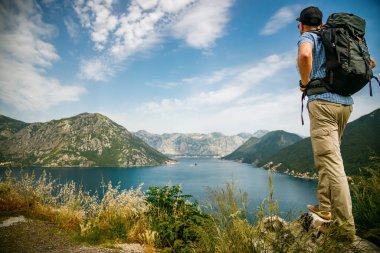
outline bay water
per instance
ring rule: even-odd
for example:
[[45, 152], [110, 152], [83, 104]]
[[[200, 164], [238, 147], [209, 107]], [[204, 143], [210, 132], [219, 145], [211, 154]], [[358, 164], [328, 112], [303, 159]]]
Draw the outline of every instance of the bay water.
[[[101, 167], [81, 168], [40, 168], [38, 167], [23, 169], [24, 172], [33, 170], [37, 177], [44, 170], [60, 183], [65, 183], [71, 181], [83, 185], [84, 189], [91, 192], [98, 191], [101, 195], [101, 181], [108, 183], [110, 180], [115, 186], [119, 181], [122, 189], [136, 188], [143, 183], [143, 190], [147, 190], [150, 186], [181, 185], [185, 194], [190, 194], [202, 205], [208, 204], [208, 192], [207, 188], [215, 189], [219, 188], [225, 189], [226, 183], [234, 183], [237, 190], [248, 193], [250, 208], [254, 211], [264, 199], [269, 199], [269, 194], [268, 171], [253, 165], [240, 163], [212, 158], [177, 158], [177, 164], [147, 167], [119, 168], [110, 167], [108, 168]], [[316, 193], [317, 182], [314, 180], [307, 180], [293, 177], [279, 173], [272, 173], [274, 193], [274, 199], [278, 201], [281, 213], [287, 213], [291, 211], [298, 213], [306, 211], [306, 204], [317, 204]], [[6, 169], [0, 169], [0, 176], [4, 175]]]

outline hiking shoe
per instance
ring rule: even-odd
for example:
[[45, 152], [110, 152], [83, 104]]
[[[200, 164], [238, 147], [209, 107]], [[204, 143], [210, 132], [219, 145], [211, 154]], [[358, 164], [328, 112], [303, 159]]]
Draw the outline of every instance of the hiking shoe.
[[307, 207], [310, 211], [314, 213], [323, 219], [327, 220], [331, 220], [331, 212], [325, 211], [321, 211], [319, 210], [319, 206], [317, 205], [307, 205]]
[[349, 243], [353, 243], [359, 240], [357, 236], [353, 234], [348, 234], [346, 235], [338, 235], [336, 239], [341, 242]]
[[348, 241], [352, 243], [353, 242], [357, 240], [357, 239], [356, 235], [348, 235], [346, 238]]

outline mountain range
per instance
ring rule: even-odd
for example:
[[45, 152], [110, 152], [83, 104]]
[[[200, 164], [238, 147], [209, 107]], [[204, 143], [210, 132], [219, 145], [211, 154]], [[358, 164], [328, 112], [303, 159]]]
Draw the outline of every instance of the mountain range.
[[[94, 114], [84, 113], [73, 117], [42, 123], [27, 123], [0, 115], [0, 166], [9, 164], [27, 166], [31, 165], [56, 167], [79, 166], [109, 166], [122, 167], [156, 165], [172, 162], [168, 156], [221, 156], [225, 159], [248, 163], [253, 163], [262, 168], [269, 164], [278, 171], [290, 174], [295, 176], [312, 177], [316, 175], [313, 162], [313, 155], [310, 138], [303, 138], [295, 134], [280, 130], [270, 132], [261, 130], [253, 134], [243, 133], [231, 136], [227, 136], [220, 133], [200, 134], [187, 134], [175, 133], [162, 135], [149, 133], [143, 130], [133, 133], [101, 114]], [[378, 109], [347, 124], [343, 137], [341, 149], [347, 175], [358, 175], [361, 169], [370, 165], [372, 161], [370, 157], [380, 157], [380, 109]]]
[[269, 131], [263, 130], [259, 130], [253, 134], [247, 133], [241, 133], [233, 136], [229, 136], [219, 133], [202, 134], [198, 133], [189, 134], [177, 133], [153, 134], [143, 130], [133, 133], [141, 139], [157, 150], [167, 155], [174, 156], [223, 156], [232, 152], [252, 137], [259, 138], [266, 134]]
[[[356, 175], [360, 173], [362, 168], [370, 166], [372, 162], [371, 157], [380, 157], [380, 109], [378, 109], [347, 124], [345, 129], [341, 146], [341, 151], [344, 163], [345, 169], [347, 175]], [[306, 174], [311, 175], [315, 173], [313, 158], [313, 155], [310, 138], [306, 138], [294, 144], [280, 150], [275, 154], [265, 159], [258, 163], [259, 167], [271, 162], [276, 166], [278, 171], [285, 172], [292, 174]]]
[[128, 131], [126, 128], [117, 124], [105, 116], [100, 114], [83, 113], [73, 117], [58, 120], [54, 120], [44, 123], [27, 123], [4, 116], [0, 114], [0, 164], [4, 165], [9, 164], [13, 165], [26, 166], [36, 165], [37, 166], [60, 167], [74, 166], [87, 167], [99, 166], [106, 167], [110, 166], [115, 167], [122, 167], [156, 165], [166, 163], [172, 160], [151, 147]]

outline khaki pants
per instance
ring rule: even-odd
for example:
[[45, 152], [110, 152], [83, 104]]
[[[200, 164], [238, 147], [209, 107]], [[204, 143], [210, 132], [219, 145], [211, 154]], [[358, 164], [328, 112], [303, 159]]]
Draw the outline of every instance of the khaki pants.
[[319, 181], [318, 183], [317, 196], [319, 201], [320, 211], [332, 211], [332, 218], [350, 234], [355, 234], [355, 226], [352, 211], [352, 205], [349, 187], [340, 150], [340, 145], [343, 132], [352, 110], [352, 106], [347, 106], [322, 100], [315, 100], [308, 103], [308, 108], [310, 120], [310, 126], [311, 140], [313, 149], [315, 166], [318, 172]]

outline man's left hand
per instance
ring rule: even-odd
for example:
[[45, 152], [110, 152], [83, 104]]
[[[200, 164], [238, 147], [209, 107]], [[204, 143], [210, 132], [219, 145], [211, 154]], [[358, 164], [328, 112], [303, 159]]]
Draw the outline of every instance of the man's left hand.
[[300, 90], [302, 93], [306, 91], [307, 85], [308, 84], [303, 84], [301, 80], [300, 79], [299, 84]]

